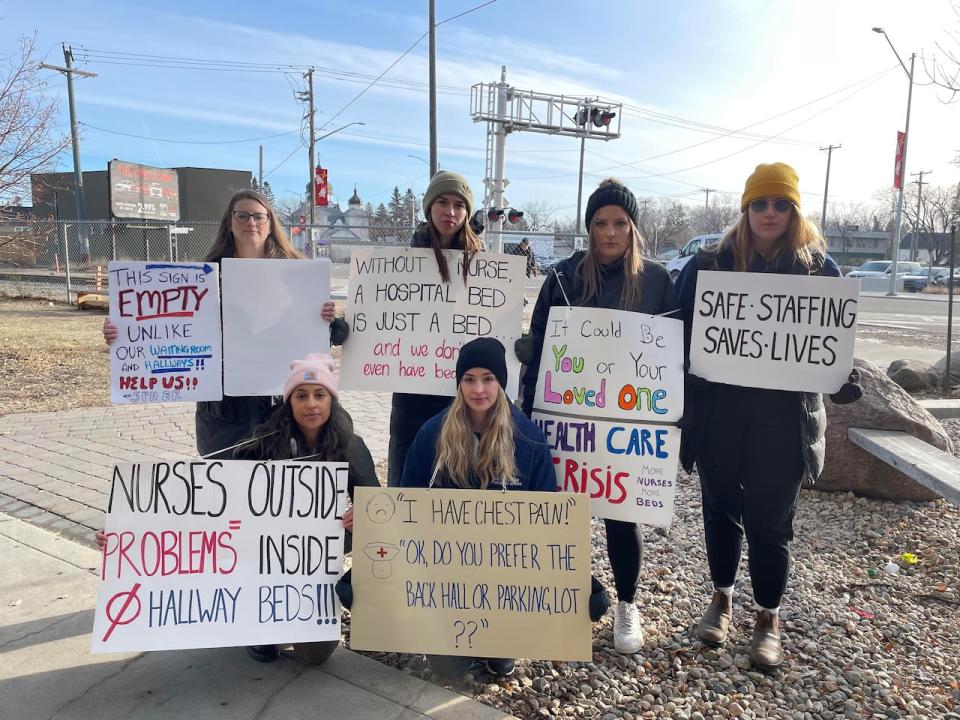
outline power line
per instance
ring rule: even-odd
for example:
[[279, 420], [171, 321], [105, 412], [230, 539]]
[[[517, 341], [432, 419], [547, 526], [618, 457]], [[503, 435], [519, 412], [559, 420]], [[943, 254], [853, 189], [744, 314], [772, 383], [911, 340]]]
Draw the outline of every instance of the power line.
[[121, 131], [106, 129], [83, 122], [77, 123], [84, 127], [101, 132], [133, 138], [174, 144], [207, 145], [235, 144], [260, 141], [284, 136], [299, 133], [300, 129], [287, 131], [270, 135], [243, 139], [214, 141], [159, 138], [134, 134]]

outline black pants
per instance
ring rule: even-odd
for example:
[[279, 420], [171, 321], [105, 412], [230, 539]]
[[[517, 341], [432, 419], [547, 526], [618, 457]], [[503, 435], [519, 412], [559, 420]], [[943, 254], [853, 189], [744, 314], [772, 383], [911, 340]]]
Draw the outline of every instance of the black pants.
[[748, 544], [748, 562], [754, 598], [761, 607], [778, 608], [787, 582], [790, 561], [789, 544], [793, 537], [792, 521], [804, 469], [801, 447], [800, 405], [795, 393], [721, 386], [704, 420], [708, 422], [698, 454], [698, 466], [702, 492], [705, 541], [711, 577], [716, 587], [728, 587], [734, 585], [744, 534]]
[[619, 601], [634, 603], [639, 578], [642, 558], [642, 535], [638, 524], [631, 522], [605, 519], [608, 554]]

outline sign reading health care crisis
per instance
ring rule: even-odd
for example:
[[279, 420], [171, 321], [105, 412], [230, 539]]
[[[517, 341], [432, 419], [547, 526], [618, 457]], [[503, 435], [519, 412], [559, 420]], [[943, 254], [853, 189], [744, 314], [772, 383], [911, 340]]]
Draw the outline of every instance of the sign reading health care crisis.
[[496, 337], [507, 348], [508, 397], [517, 397], [520, 366], [512, 349], [521, 332], [526, 258], [485, 252], [474, 255], [468, 267], [466, 284], [463, 279], [463, 252], [445, 251], [451, 282], [443, 283], [432, 249], [392, 248], [352, 252], [346, 316], [352, 332], [343, 349], [340, 384], [344, 389], [421, 394], [452, 395], [456, 393], [455, 368], [460, 346], [479, 336]]
[[555, 306], [550, 309], [541, 356], [534, 409], [580, 417], [618, 419], [633, 421], [677, 422], [683, 413], [683, 326], [681, 320], [625, 311], [580, 307]]
[[698, 274], [690, 351], [690, 372], [709, 381], [759, 388], [826, 393], [836, 392], [844, 384], [852, 367], [858, 314], [859, 282], [855, 279], [756, 273], [705, 271]]
[[222, 398], [220, 300], [217, 265], [202, 263], [164, 263], [113, 261], [108, 264], [110, 320], [118, 327], [118, 339], [110, 346], [111, 366], [111, 400], [118, 404], [182, 401], [218, 400]]
[[334, 588], [343, 567], [343, 513], [346, 507], [347, 463], [215, 461], [178, 461], [121, 465], [114, 468], [105, 523], [106, 537], [92, 641], [92, 652], [118, 652], [289, 643], [340, 639], [340, 611]]

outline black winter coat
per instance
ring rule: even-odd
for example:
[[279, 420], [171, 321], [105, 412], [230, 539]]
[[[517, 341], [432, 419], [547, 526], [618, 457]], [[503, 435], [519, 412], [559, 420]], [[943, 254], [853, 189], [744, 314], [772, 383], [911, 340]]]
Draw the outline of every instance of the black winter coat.
[[[533, 342], [533, 353], [522, 379], [521, 395], [523, 412], [529, 417], [532, 411], [541, 355], [550, 308], [569, 305], [613, 309], [620, 309], [620, 298], [623, 287], [623, 258], [601, 267], [601, 282], [598, 293], [589, 303], [582, 302], [583, 284], [576, 270], [586, 253], [579, 250], [549, 270], [540, 291], [531, 320], [530, 334]], [[677, 311], [679, 306], [669, 274], [663, 266], [650, 260], [644, 260], [641, 276], [641, 295], [639, 303], [628, 310], [640, 313], [658, 315]]]

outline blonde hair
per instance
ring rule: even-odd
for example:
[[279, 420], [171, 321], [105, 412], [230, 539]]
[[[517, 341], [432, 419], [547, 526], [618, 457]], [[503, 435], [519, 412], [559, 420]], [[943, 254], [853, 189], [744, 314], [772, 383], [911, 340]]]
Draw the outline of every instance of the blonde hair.
[[[791, 252], [801, 264], [808, 268], [812, 267], [815, 253], [826, 254], [826, 242], [819, 228], [800, 213], [798, 206], [794, 205], [790, 209], [791, 215], [786, 234], [786, 242], [778, 242], [773, 249], [773, 254], [767, 261], [775, 261], [786, 251]], [[734, 258], [734, 270], [740, 272], [747, 270], [756, 252], [753, 247], [752, 239], [747, 212], [743, 212], [737, 224], [726, 233], [719, 243], [719, 248], [732, 250]]]
[[[643, 270], [642, 251], [644, 247], [644, 238], [628, 213], [627, 215], [630, 231], [630, 238], [624, 256], [623, 270], [624, 281], [620, 299], [620, 309], [631, 310], [639, 304], [641, 296], [641, 274]], [[595, 214], [590, 221], [588, 249], [584, 257], [575, 269], [583, 284], [583, 295], [580, 299], [580, 303], [588, 303], [599, 294], [601, 283], [600, 264], [596, 256], [596, 241], [594, 234], [596, 219]], [[624, 185], [618, 179], [611, 177], [602, 181], [598, 187], [610, 185]]]
[[303, 255], [294, 248], [277, 218], [268, 199], [256, 191], [246, 189], [233, 194], [222, 217], [214, 243], [204, 260], [218, 262], [225, 256], [234, 257], [236, 253], [236, 244], [231, 227], [232, 213], [236, 204], [243, 200], [252, 200], [263, 206], [268, 211], [270, 230], [264, 245], [264, 257], [271, 258], [302, 259]]
[[502, 387], [498, 387], [497, 400], [488, 412], [487, 424], [477, 441], [470, 420], [468, 407], [459, 388], [451, 406], [443, 422], [437, 442], [434, 472], [436, 476], [445, 475], [454, 487], [473, 488], [472, 478], [477, 478], [481, 489], [486, 489], [491, 483], [500, 482], [505, 485], [517, 475], [515, 455], [514, 426], [510, 403]]

